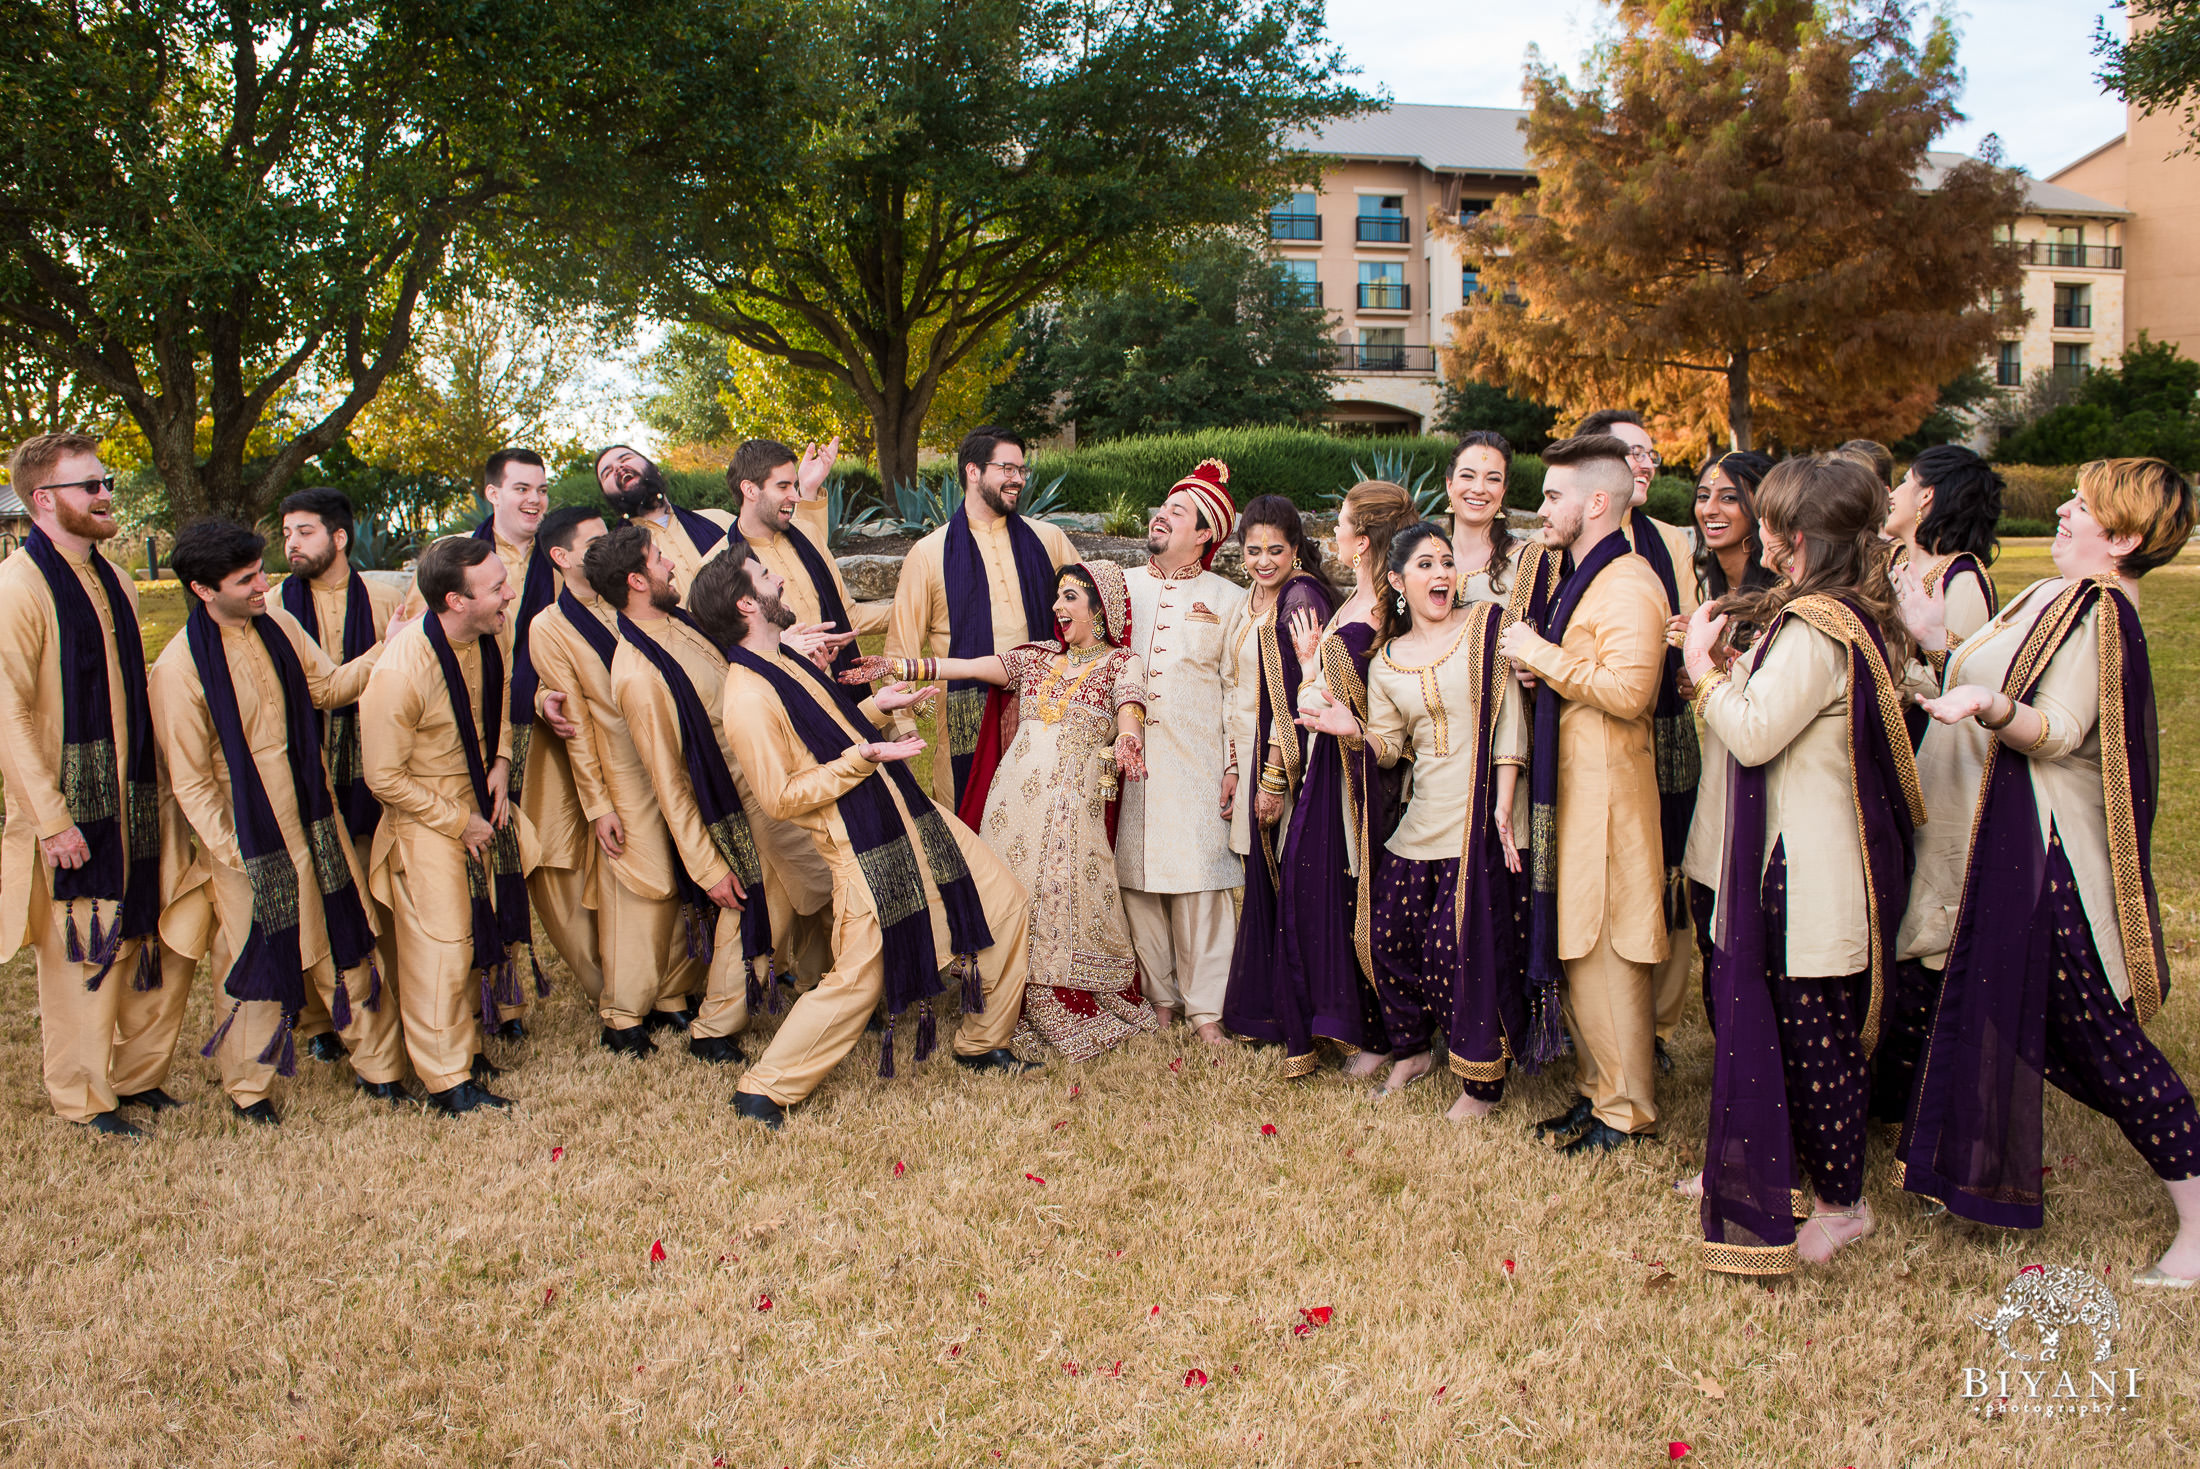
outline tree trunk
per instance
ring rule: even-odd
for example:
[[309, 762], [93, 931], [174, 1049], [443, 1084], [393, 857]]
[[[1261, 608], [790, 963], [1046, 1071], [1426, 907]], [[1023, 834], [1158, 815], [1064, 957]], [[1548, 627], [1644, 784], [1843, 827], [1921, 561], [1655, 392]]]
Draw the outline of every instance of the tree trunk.
[[936, 374], [926, 373], [914, 385], [904, 388], [889, 379], [872, 414], [879, 477], [890, 502], [896, 486], [917, 483], [920, 442], [926, 412], [935, 396]]
[[1726, 376], [1728, 385], [1730, 436], [1734, 451], [1748, 451], [1753, 447], [1749, 379], [1750, 348], [1740, 347], [1732, 350]]

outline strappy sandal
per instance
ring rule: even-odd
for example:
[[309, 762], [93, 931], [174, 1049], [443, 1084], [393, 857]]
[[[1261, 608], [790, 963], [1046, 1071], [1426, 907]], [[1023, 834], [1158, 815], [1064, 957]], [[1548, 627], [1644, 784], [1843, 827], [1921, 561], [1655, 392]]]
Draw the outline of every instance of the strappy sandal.
[[1703, 1173], [1699, 1171], [1696, 1175], [1686, 1179], [1674, 1181], [1672, 1188], [1677, 1195], [1693, 1201], [1702, 1199], [1704, 1195]]
[[1398, 1094], [1418, 1083], [1427, 1079], [1436, 1069], [1433, 1060], [1428, 1067], [1394, 1086], [1390, 1084], [1387, 1078], [1377, 1082], [1370, 1090], [1371, 1100], [1381, 1101]]
[[[1876, 1231], [1876, 1221], [1866, 1201], [1860, 1199], [1858, 1204], [1851, 1209], [1818, 1211], [1813, 1213], [1797, 1232], [1798, 1251], [1806, 1261], [1815, 1264], [1827, 1263], [1839, 1251], [1868, 1237]], [[1831, 1247], [1823, 1257], [1814, 1258], [1803, 1251], [1804, 1236], [1812, 1225], [1818, 1225], [1822, 1236], [1829, 1240]], [[1864, 1227], [1858, 1234], [1846, 1240], [1834, 1241], [1828, 1220], [1851, 1220], [1861, 1222]]]

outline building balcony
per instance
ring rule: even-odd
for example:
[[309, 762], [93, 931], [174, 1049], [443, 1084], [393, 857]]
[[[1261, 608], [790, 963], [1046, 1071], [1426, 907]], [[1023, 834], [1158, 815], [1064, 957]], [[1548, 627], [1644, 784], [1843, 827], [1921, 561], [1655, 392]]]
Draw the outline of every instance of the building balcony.
[[1356, 217], [1356, 238], [1358, 242], [1403, 244], [1408, 242], [1408, 222], [1403, 216], [1363, 216]]
[[1270, 239], [1286, 241], [1318, 241], [1322, 238], [1319, 214], [1273, 211], [1269, 215]]
[[2046, 241], [2025, 242], [2022, 258], [2025, 264], [2065, 269], [2110, 269], [2119, 270], [2123, 268], [2123, 246], [2065, 244]]
[[1341, 343], [1337, 346], [1336, 370], [1348, 374], [1433, 374], [1436, 370], [1433, 347], [1424, 345], [1376, 345]]
[[2091, 329], [2091, 305], [2072, 305], [2052, 307], [2052, 327], [2057, 330], [2072, 329]]
[[1399, 282], [1360, 283], [1357, 288], [1357, 307], [1362, 310], [1385, 311], [1405, 311], [1410, 309], [1410, 286]]

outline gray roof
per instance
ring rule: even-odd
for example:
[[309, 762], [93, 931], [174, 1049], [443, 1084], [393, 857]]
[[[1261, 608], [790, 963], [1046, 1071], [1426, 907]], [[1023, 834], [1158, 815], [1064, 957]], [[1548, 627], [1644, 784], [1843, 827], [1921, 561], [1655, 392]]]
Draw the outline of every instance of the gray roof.
[[1413, 161], [1432, 171], [1513, 174], [1532, 174], [1520, 126], [1527, 113], [1519, 109], [1413, 104], [1395, 104], [1386, 112], [1372, 112], [1331, 122], [1319, 129], [1295, 132], [1287, 140], [1292, 147], [1351, 158]]
[[[2127, 216], [2130, 211], [2065, 187], [2025, 175], [2023, 179], [2026, 190], [2026, 211], [2030, 213]], [[1940, 177], [1958, 164], [1972, 160], [1967, 155], [1946, 151], [1931, 151], [1920, 171], [1920, 180], [1927, 189], [1936, 186]]]
[[28, 517], [28, 511], [24, 504], [9, 485], [0, 484], [0, 518]]

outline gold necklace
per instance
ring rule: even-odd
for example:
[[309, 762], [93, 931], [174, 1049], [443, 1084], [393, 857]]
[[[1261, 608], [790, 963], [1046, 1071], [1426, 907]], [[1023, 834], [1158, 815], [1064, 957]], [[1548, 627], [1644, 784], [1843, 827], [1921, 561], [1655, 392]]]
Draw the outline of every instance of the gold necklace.
[[[1100, 666], [1107, 647], [1102, 643], [1086, 654], [1074, 649], [1066, 649], [1060, 661], [1051, 662], [1036, 691], [1041, 722], [1050, 725], [1060, 722], [1069, 703], [1074, 699], [1094, 670]], [[1069, 674], [1072, 668], [1078, 669], [1073, 677]]]

